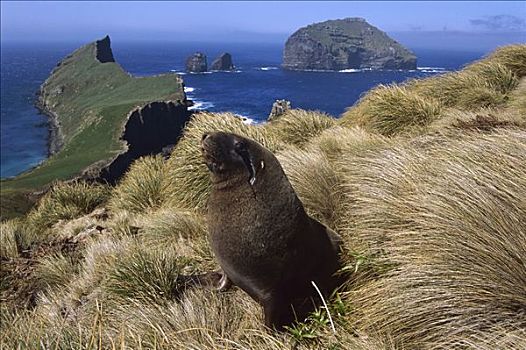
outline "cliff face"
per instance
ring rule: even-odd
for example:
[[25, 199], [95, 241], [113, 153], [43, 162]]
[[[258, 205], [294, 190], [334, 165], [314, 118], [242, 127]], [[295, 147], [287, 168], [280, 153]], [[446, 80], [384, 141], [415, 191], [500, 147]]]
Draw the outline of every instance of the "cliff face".
[[127, 144], [127, 150], [116, 157], [110, 164], [103, 167], [100, 171], [97, 169], [90, 169], [85, 173], [85, 177], [104, 181], [113, 184], [123, 175], [134, 160], [145, 155], [160, 153], [164, 147], [175, 144], [178, 140], [182, 130], [190, 115], [190, 113], [185, 106], [179, 103], [170, 101], [153, 102], [132, 111], [129, 115], [122, 134], [121, 140]]
[[416, 69], [416, 56], [410, 51], [378, 29], [360, 18], [348, 18], [339, 20], [331, 20], [314, 24], [301, 28], [289, 37], [285, 45], [283, 57], [283, 68], [293, 70], [333, 70], [356, 69]]
[[111, 48], [111, 44], [109, 36], [106, 36], [106, 37], [100, 40], [96, 41], [96, 57], [97, 59], [100, 63], [115, 62]]

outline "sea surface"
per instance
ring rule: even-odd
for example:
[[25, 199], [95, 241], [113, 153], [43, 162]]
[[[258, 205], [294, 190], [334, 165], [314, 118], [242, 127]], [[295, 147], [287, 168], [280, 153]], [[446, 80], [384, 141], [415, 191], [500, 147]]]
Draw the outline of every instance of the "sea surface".
[[[282, 44], [154, 43], [124, 43], [114, 42], [112, 46], [116, 61], [126, 70], [137, 77], [173, 72], [181, 74], [184, 79], [188, 98], [194, 101], [193, 110], [206, 110], [216, 112], [229, 111], [246, 117], [249, 122], [265, 122], [275, 99], [290, 99], [293, 108], [319, 110], [337, 117], [358, 100], [361, 95], [376, 85], [403, 81], [410, 78], [424, 77], [459, 69], [466, 64], [484, 56], [485, 52], [434, 50], [411, 48], [418, 57], [418, 69], [414, 71], [369, 71], [349, 70], [338, 72], [307, 71], [297, 72], [281, 70]], [[62, 58], [81, 45], [77, 43], [43, 45], [3, 43], [1, 53], [1, 178], [14, 176], [37, 165], [48, 156], [47, 143], [48, 137], [47, 118], [39, 113], [34, 104], [39, 87]], [[232, 72], [210, 72], [202, 74], [188, 74], [184, 72], [185, 58], [197, 50], [207, 54], [209, 66], [221, 52], [231, 52], [236, 69]]]

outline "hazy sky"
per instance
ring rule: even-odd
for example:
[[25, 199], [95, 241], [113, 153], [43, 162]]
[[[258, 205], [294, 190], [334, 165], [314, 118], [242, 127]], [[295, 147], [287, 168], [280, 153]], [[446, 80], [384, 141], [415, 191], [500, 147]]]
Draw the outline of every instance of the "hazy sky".
[[3, 41], [89, 41], [109, 33], [113, 40], [162, 40], [189, 41], [193, 40], [212, 41], [246, 40], [281, 41], [297, 29], [308, 24], [325, 20], [349, 17], [364, 17], [370, 23], [387, 32], [456, 31], [494, 34], [513, 32], [526, 39], [526, 1], [507, 2], [503, 1], [437, 2], [301, 2], [243, 2], [239, 1], [227, 2], [220, 1], [210, 2], [127, 2], [123, 1], [111, 2], [18, 2], [1, 1], [1, 36]]

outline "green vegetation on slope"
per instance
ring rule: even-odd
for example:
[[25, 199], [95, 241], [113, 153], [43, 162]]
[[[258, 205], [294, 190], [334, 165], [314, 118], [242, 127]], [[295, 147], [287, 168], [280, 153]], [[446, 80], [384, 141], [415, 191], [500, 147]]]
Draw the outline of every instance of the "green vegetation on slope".
[[[108, 161], [124, 150], [125, 145], [119, 140], [129, 113], [134, 109], [152, 101], [175, 100], [184, 101], [185, 97], [181, 79], [175, 74], [136, 78], [128, 74], [115, 62], [100, 63], [96, 58], [97, 43], [91, 43], [79, 49], [63, 60], [55, 69], [42, 87], [40, 98], [44, 108], [57, 116], [63, 143], [63, 147], [41, 165], [13, 179], [2, 180], [2, 217], [10, 208], [6, 206], [17, 191], [25, 191], [38, 189], [54, 181], [72, 178], [90, 165], [100, 161]], [[111, 51], [108, 38], [107, 49]]]
[[[416, 127], [405, 119], [385, 120], [394, 132], [384, 136], [384, 128], [348, 125], [349, 119], [331, 122], [317, 112], [293, 111], [281, 121], [263, 126], [245, 125], [232, 114], [196, 114], [168, 160], [149, 156], [137, 161], [118, 186], [112, 189], [81, 184], [58, 184], [27, 217], [2, 223], [0, 293], [0, 347], [36, 348], [44, 344], [49, 348], [254, 349], [526, 349], [526, 131], [523, 108], [526, 99], [524, 76], [501, 105], [472, 107], [468, 110], [446, 106], [436, 117]], [[203, 132], [213, 130], [233, 131], [258, 140], [275, 153], [308, 212], [337, 231], [343, 239], [345, 269], [353, 273], [341, 291], [329, 301], [328, 311], [323, 308], [282, 334], [264, 328], [259, 306], [240, 290], [225, 293], [185, 288], [179, 276], [217, 269], [206, 238], [205, 209], [210, 180], [200, 158], [199, 141]], [[509, 60], [507, 64], [517, 72], [526, 71], [526, 61]], [[526, 52], [526, 46], [501, 49], [506, 52]], [[336, 334], [330, 328], [327, 312], [334, 318]], [[382, 103], [374, 91], [362, 101], [375, 97], [374, 103]], [[390, 94], [391, 104], [406, 95]], [[417, 111], [426, 104], [416, 103], [408, 110]], [[366, 120], [372, 115], [357, 115]], [[499, 50], [492, 57], [503, 56]]]

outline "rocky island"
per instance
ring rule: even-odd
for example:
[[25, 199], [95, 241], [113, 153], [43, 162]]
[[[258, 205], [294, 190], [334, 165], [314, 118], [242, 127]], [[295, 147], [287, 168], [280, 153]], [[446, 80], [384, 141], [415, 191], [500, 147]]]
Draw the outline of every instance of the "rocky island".
[[4, 206], [14, 202], [7, 197], [22, 198], [20, 194], [36, 191], [55, 181], [83, 177], [94, 177], [113, 182], [121, 176], [132, 161], [142, 155], [160, 152], [166, 145], [175, 143], [180, 132], [190, 115], [182, 79], [174, 73], [148, 77], [134, 77], [125, 71], [115, 61], [109, 38], [102, 39], [81, 47], [58, 63], [47, 80], [42, 85], [38, 94], [37, 107], [50, 118], [51, 133], [49, 143], [50, 157], [39, 166], [14, 178], [2, 181], [2, 216], [11, 209]]
[[362, 69], [416, 69], [417, 58], [413, 53], [391, 38], [385, 33], [371, 25], [361, 18], [345, 18], [317, 23], [301, 28], [291, 35], [285, 44], [282, 67], [291, 70], [329, 70]]
[[187, 58], [186, 63], [186, 71], [193, 73], [201, 73], [206, 72], [208, 68], [206, 55], [200, 52], [197, 52]]
[[229, 71], [234, 70], [235, 67], [233, 63], [231, 54], [227, 53], [223, 53], [217, 57], [213, 62], [211, 66], [211, 70], [216, 71]]

